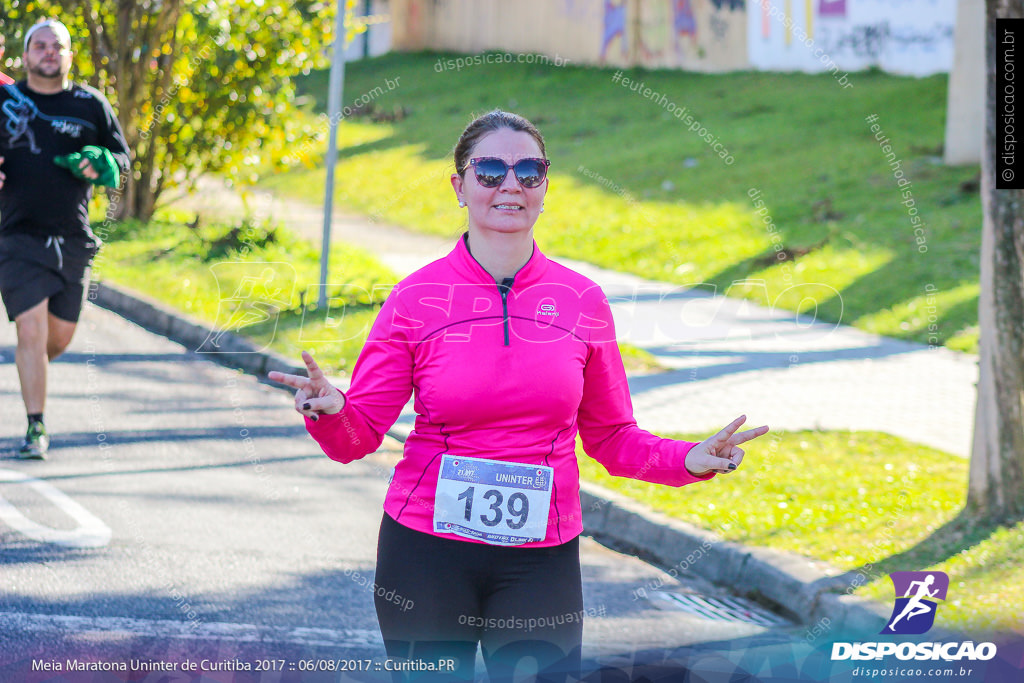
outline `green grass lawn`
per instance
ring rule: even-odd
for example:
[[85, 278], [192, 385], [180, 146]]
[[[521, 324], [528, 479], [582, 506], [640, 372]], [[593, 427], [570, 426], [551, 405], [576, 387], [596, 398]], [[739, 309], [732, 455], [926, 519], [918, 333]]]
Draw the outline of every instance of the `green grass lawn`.
[[[708, 75], [666, 70], [625, 72], [692, 114], [736, 159], [727, 166], [714, 150], [660, 104], [612, 82], [613, 69], [512, 64], [485, 65], [439, 73], [433, 68], [441, 54], [395, 54], [350, 64], [346, 70], [345, 101], [370, 97], [372, 110], [343, 120], [339, 135], [338, 200], [350, 210], [426, 232], [452, 236], [465, 228], [465, 214], [458, 210], [448, 179], [453, 145], [472, 114], [498, 107], [524, 114], [540, 126], [552, 164], [546, 211], [537, 224], [537, 239], [547, 252], [681, 284], [711, 283], [719, 292], [752, 298], [788, 310], [816, 310], [819, 317], [894, 337], [976, 351], [981, 206], [977, 187], [978, 167], [947, 168], [941, 164], [947, 84], [945, 75], [919, 79], [867, 72], [850, 76], [856, 87], [840, 89], [829, 75], [742, 73]], [[288, 152], [293, 167], [264, 173], [261, 187], [317, 202], [321, 201], [324, 171], [319, 167], [323, 140], [296, 140]], [[890, 165], [866, 119], [871, 114], [891, 143], [924, 228], [917, 236]], [[324, 101], [326, 73], [313, 73], [300, 84], [316, 104]], [[765, 204], [760, 216], [750, 195], [756, 189]], [[764, 281], [764, 287], [738, 284], [750, 279]], [[774, 243], [765, 217], [777, 231]]]
[[[743, 467], [732, 474], [679, 489], [609, 476], [600, 464], [579, 452], [580, 473], [587, 479], [641, 501], [656, 510], [714, 532], [731, 541], [789, 551], [827, 562], [843, 570], [860, 571], [873, 579], [856, 593], [885, 602], [892, 600], [892, 586], [887, 574], [899, 570], [939, 570], [950, 574], [950, 598], [938, 612], [938, 625], [971, 630], [1024, 630], [1020, 609], [1024, 595], [1024, 521], [1006, 529], [960, 518], [966, 495], [968, 461], [882, 433], [831, 431], [772, 432], [749, 445]], [[706, 435], [671, 435], [691, 442], [706, 439]]]

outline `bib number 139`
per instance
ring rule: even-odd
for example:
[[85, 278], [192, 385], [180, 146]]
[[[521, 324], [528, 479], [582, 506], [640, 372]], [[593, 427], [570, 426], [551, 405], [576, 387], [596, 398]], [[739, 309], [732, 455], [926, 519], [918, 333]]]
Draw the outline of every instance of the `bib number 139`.
[[[504, 520], [509, 529], [519, 530], [527, 523], [529, 515], [529, 500], [526, 494], [519, 492], [512, 493], [506, 500], [500, 489], [489, 489], [480, 496], [482, 505], [488, 505], [486, 514], [480, 514], [478, 518], [481, 523], [488, 527], [496, 527]], [[458, 495], [458, 501], [465, 501], [464, 520], [468, 522], [473, 522], [476, 486], [469, 486]]]
[[435, 532], [454, 534], [497, 545], [516, 545], [542, 540], [546, 537], [553, 485], [553, 468], [538, 464], [524, 464], [495, 459], [487, 459], [444, 454], [442, 458], [435, 494], [433, 524]]

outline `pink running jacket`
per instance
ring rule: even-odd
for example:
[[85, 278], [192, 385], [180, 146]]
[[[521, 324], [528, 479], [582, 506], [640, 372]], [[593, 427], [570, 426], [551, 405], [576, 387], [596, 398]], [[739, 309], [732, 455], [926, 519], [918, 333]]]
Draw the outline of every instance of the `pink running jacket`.
[[399, 523], [425, 533], [474, 542], [480, 541], [433, 531], [433, 505], [442, 454], [552, 466], [554, 475], [546, 538], [520, 547], [538, 547], [562, 544], [582, 533], [582, 522], [575, 440], [578, 431], [585, 451], [613, 475], [676, 486], [712, 478], [713, 474], [695, 477], [684, 466], [685, 455], [696, 444], [661, 438], [639, 428], [634, 420], [629, 391], [606, 296], [597, 284], [542, 255], [535, 242], [531, 259], [512, 277], [499, 285], [470, 254], [464, 237], [449, 255], [422, 268], [399, 283], [383, 305], [353, 371], [345, 408], [337, 414], [306, 421], [306, 428], [331, 459], [347, 463], [374, 452], [412, 394], [417, 418], [387, 491], [383, 510]]

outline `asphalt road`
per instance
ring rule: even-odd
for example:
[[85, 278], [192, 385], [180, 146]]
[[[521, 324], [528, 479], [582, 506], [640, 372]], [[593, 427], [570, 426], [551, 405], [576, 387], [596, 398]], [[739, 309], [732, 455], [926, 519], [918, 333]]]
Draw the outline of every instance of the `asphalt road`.
[[[371, 589], [375, 541], [387, 479], [401, 447], [390, 439], [378, 453], [346, 466], [328, 460], [305, 432], [286, 392], [214, 363], [103, 310], [88, 305], [72, 348], [52, 366], [46, 422], [54, 440], [47, 461], [20, 461], [10, 456], [23, 435], [24, 419], [13, 358], [14, 326], [0, 325], [0, 601], [0, 680], [14, 680], [51, 665], [65, 667], [53, 678], [34, 672], [32, 680], [109, 680], [67, 673], [68, 662], [169, 662], [181, 680], [191, 680], [183, 664], [206, 662], [208, 680], [383, 680], [380, 672], [341, 673], [339, 661], [357, 658], [381, 669], [385, 658], [374, 615]], [[584, 656], [589, 667], [621, 672], [677, 671], [684, 665], [702, 680], [729, 680], [738, 672], [761, 669], [769, 681], [772, 668], [815, 659], [804, 628], [785, 621], [761, 624], [694, 615], [678, 607], [683, 602], [729, 596], [700, 579], [677, 580], [658, 569], [585, 539], [582, 556], [587, 613]]]

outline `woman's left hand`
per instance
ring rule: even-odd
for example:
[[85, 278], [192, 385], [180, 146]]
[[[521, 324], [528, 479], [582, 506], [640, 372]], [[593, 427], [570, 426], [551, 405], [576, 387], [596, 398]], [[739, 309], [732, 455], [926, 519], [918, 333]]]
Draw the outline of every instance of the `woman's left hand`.
[[693, 447], [686, 456], [685, 465], [688, 471], [695, 476], [702, 476], [712, 471], [725, 474], [734, 471], [743, 460], [744, 452], [738, 445], [763, 435], [769, 431], [768, 425], [736, 433], [736, 430], [747, 420], [744, 414], [732, 422], [716, 434]]

